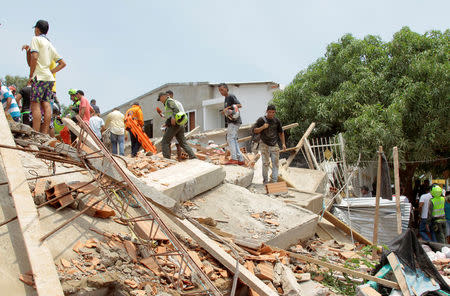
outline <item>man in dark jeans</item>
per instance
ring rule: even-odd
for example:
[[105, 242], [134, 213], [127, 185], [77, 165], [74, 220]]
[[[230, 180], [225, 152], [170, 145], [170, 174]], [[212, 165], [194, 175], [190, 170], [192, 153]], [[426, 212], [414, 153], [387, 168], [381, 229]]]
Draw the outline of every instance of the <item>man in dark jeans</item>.
[[[131, 117], [131, 119], [135, 121], [138, 126], [142, 127], [144, 126], [143, 113], [141, 108], [138, 102], [134, 102], [131, 108], [130, 108], [126, 111], [125, 118]], [[129, 126], [125, 122], [126, 130], [129, 132], [130, 136], [132, 155], [132, 157], [136, 157], [139, 150], [141, 146], [141, 144], [138, 139], [133, 133], [130, 126]]]
[[189, 156], [190, 159], [196, 158], [196, 157], [190, 146], [187, 143], [184, 133], [185, 124], [187, 123], [187, 116], [185, 112], [181, 103], [169, 97], [167, 93], [159, 93], [157, 101], [159, 101], [164, 104], [165, 107], [164, 116], [166, 120], [165, 126], [167, 127], [164, 133], [162, 141], [162, 151], [164, 157], [170, 159], [171, 157], [171, 153], [170, 146], [172, 138], [175, 136], [179, 144], [185, 151]]

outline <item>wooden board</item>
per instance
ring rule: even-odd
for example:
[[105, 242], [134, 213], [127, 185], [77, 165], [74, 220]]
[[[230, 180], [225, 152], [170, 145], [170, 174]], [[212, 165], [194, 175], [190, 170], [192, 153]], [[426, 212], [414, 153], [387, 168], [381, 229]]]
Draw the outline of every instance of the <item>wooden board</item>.
[[[52, 256], [48, 248], [46, 243], [40, 243], [39, 239], [42, 234], [38, 215], [26, 178], [21, 162], [21, 159], [16, 150], [8, 149], [0, 149], [0, 152], [5, 171], [9, 184], [9, 190], [12, 197], [17, 214], [19, 224], [32, 270], [37, 291], [39, 295], [64, 295], [55, 266]], [[0, 128], [2, 131], [0, 134], [0, 143], [12, 146], [16, 146], [3, 110], [0, 111]]]
[[341, 221], [336, 217], [328, 211], [325, 211], [323, 217], [324, 218], [331, 223], [344, 232], [349, 235], [351, 235], [351, 231], [354, 239], [359, 242], [368, 245], [372, 245], [372, 242], [357, 232], [353, 230], [343, 222]]
[[315, 123], [313, 122], [308, 128], [303, 135], [296, 146], [296, 149], [292, 153], [287, 160], [286, 165], [285, 163], [284, 167], [289, 167], [289, 166], [294, 159], [295, 157], [302, 147], [306, 138], [308, 137], [314, 128], [315, 127]]
[[396, 207], [397, 227], [397, 233], [400, 234], [402, 233], [402, 221], [400, 203], [400, 187], [399, 168], [398, 149], [399, 148], [395, 147], [393, 149], [394, 169], [395, 192], [396, 198]]
[[[289, 129], [293, 128], [298, 126], [298, 123], [293, 123], [282, 127], [283, 131]], [[252, 136], [248, 136], [246, 137], [245, 137], [238, 139], [238, 143], [249, 141], [252, 139]], [[224, 144], [219, 145], [219, 148], [223, 148], [228, 146], [228, 143], [224, 143]], [[279, 152], [284, 152], [293, 150], [292, 149], [293, 148], [288, 148], [291, 149], [291, 150], [282, 150]], [[295, 147], [294, 148], [295, 150]]]
[[[215, 242], [202, 232], [194, 225], [186, 219], [179, 219], [173, 216], [169, 216], [181, 229], [187, 233], [204, 249], [212, 256], [227, 268], [230, 272], [234, 272], [236, 265], [236, 260], [223, 249]], [[277, 296], [278, 294], [267, 286], [266, 284], [259, 279], [243, 266], [239, 263], [239, 279], [261, 296]]]
[[402, 292], [404, 296], [411, 296], [409, 289], [407, 285], [406, 279], [402, 271], [402, 266], [393, 252], [391, 252], [387, 257], [388, 261], [392, 268], [395, 277], [397, 281], [401, 291]]

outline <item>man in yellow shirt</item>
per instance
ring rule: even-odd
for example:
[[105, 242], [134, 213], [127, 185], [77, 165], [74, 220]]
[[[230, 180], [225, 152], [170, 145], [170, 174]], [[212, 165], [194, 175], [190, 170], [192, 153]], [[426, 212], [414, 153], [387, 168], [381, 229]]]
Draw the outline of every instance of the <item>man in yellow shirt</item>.
[[124, 116], [117, 108], [107, 115], [105, 122], [105, 127], [110, 129], [110, 139], [112, 147], [112, 153], [117, 155], [117, 145], [119, 145], [119, 154], [124, 156], [124, 137], [127, 141], [127, 137], [125, 131]]
[[[59, 71], [67, 65], [59, 55], [49, 40], [46, 35], [49, 28], [48, 22], [44, 20], [39, 20], [34, 27], [34, 31], [35, 35], [32, 39], [30, 46], [25, 45], [21, 48], [27, 50], [27, 61], [30, 67], [29, 84], [32, 88], [31, 95], [31, 110], [33, 117], [33, 128], [37, 131], [48, 133], [51, 119], [51, 107], [50, 102], [52, 95], [52, 90], [55, 79], [52, 75]], [[57, 66], [50, 71], [50, 65], [52, 60], [56, 62]], [[41, 107], [44, 111], [44, 122], [41, 127]]]

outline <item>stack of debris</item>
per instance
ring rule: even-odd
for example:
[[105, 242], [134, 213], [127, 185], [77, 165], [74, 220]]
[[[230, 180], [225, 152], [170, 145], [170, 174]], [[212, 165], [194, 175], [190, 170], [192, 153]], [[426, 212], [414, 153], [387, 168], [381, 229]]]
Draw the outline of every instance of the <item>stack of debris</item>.
[[177, 162], [175, 161], [157, 156], [147, 156], [142, 153], [138, 153], [136, 158], [127, 158], [127, 167], [132, 173], [138, 177], [147, 176], [148, 174], [170, 166]]
[[[369, 275], [378, 261], [377, 248], [370, 246], [371, 242], [321, 207], [323, 175], [283, 169], [285, 181], [265, 187], [260, 183], [249, 190], [239, 184], [249, 183], [239, 181], [222, 184], [228, 171], [210, 162], [220, 163], [226, 160], [226, 154], [215, 148], [195, 147], [198, 155], [209, 161], [191, 160], [178, 163], [155, 156], [149, 157], [142, 155], [132, 160], [112, 156], [81, 119], [79, 127], [69, 122], [69, 127], [79, 138], [76, 147], [67, 146], [47, 137], [15, 126], [15, 146], [9, 144], [0, 149], [4, 162], [6, 150], [17, 150], [42, 160], [40, 164], [44, 169], [53, 168], [53, 174], [47, 177], [39, 175], [18, 180], [30, 183], [37, 208], [49, 215], [59, 215], [65, 222], [44, 236], [36, 229], [37, 242], [48, 241], [71, 222], [75, 224], [77, 233], [64, 236], [65, 240], [49, 244], [57, 263], [47, 261], [46, 270], [38, 268], [45, 258], [33, 261], [37, 253], [29, 252], [33, 278], [22, 270], [20, 279], [34, 285], [40, 295], [46, 295], [46, 275], [51, 279], [53, 267], [57, 280], [62, 284], [61, 291], [68, 295], [84, 295], [97, 291], [105, 294], [138, 295], [188, 294], [223, 295], [235, 290], [241, 295], [283, 295], [355, 295], [359, 285], [367, 279], [388, 288], [402, 289], [401, 280], [396, 270], [385, 279]], [[52, 163], [78, 166], [89, 173], [86, 178], [57, 181], [53, 179], [60, 167]], [[94, 222], [97, 226], [93, 231], [100, 236], [78, 239], [78, 233], [85, 234]], [[439, 258], [440, 271], [448, 275], [448, 261]], [[306, 182], [297, 182], [296, 174], [315, 175]], [[247, 165], [251, 167], [258, 155], [247, 154]], [[74, 252], [60, 254], [55, 246], [68, 249], [68, 243]], [[88, 222], [78, 219], [83, 212], [90, 215]], [[76, 207], [80, 212], [71, 217], [60, 215], [73, 212]], [[16, 190], [11, 190], [15, 202], [19, 203]], [[37, 214], [32, 225], [39, 225], [39, 219]], [[9, 181], [13, 189], [17, 186], [11, 177]], [[21, 197], [27, 194], [26, 190], [21, 190]], [[341, 232], [340, 237], [335, 237], [334, 232]], [[299, 152], [299, 145], [291, 151]], [[21, 229], [27, 239], [26, 228]], [[47, 244], [40, 244], [40, 248], [47, 248]], [[49, 203], [52, 208], [42, 208]], [[24, 213], [17, 212], [18, 219]], [[375, 248], [375, 256], [369, 256]], [[324, 219], [317, 225], [322, 214]], [[349, 243], [354, 239], [360, 243]], [[76, 237], [77, 242], [69, 240]]]

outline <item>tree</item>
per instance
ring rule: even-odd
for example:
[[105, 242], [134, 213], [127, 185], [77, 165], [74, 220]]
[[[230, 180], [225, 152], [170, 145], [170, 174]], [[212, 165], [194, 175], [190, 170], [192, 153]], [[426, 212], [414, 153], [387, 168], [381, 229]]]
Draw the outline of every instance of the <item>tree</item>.
[[19, 75], [14, 76], [10, 75], [6, 75], [3, 81], [5, 81], [6, 85], [8, 86], [15, 85], [18, 92], [21, 88], [22, 88], [27, 85], [28, 79], [27, 77], [23, 76], [17, 76]]
[[422, 35], [411, 31], [408, 27], [403, 27], [399, 32], [395, 33], [391, 42], [384, 42], [378, 37], [370, 35], [361, 40], [349, 34], [345, 35], [338, 41], [328, 45], [325, 56], [319, 59], [305, 70], [298, 73], [291, 84], [282, 91], [275, 93], [274, 99], [280, 119], [284, 122], [299, 122], [301, 128], [293, 133], [295, 141], [312, 121], [316, 122], [315, 136], [330, 136], [342, 132], [346, 141], [346, 150], [348, 161], [355, 163], [360, 153], [363, 160], [374, 160], [379, 145], [382, 145], [387, 157], [392, 157], [392, 147], [398, 146], [402, 165], [400, 173], [402, 183], [409, 194], [412, 189], [412, 178], [417, 168], [434, 168], [437, 173], [449, 169], [450, 127], [449, 111], [450, 101], [450, 30], [428, 32]]

